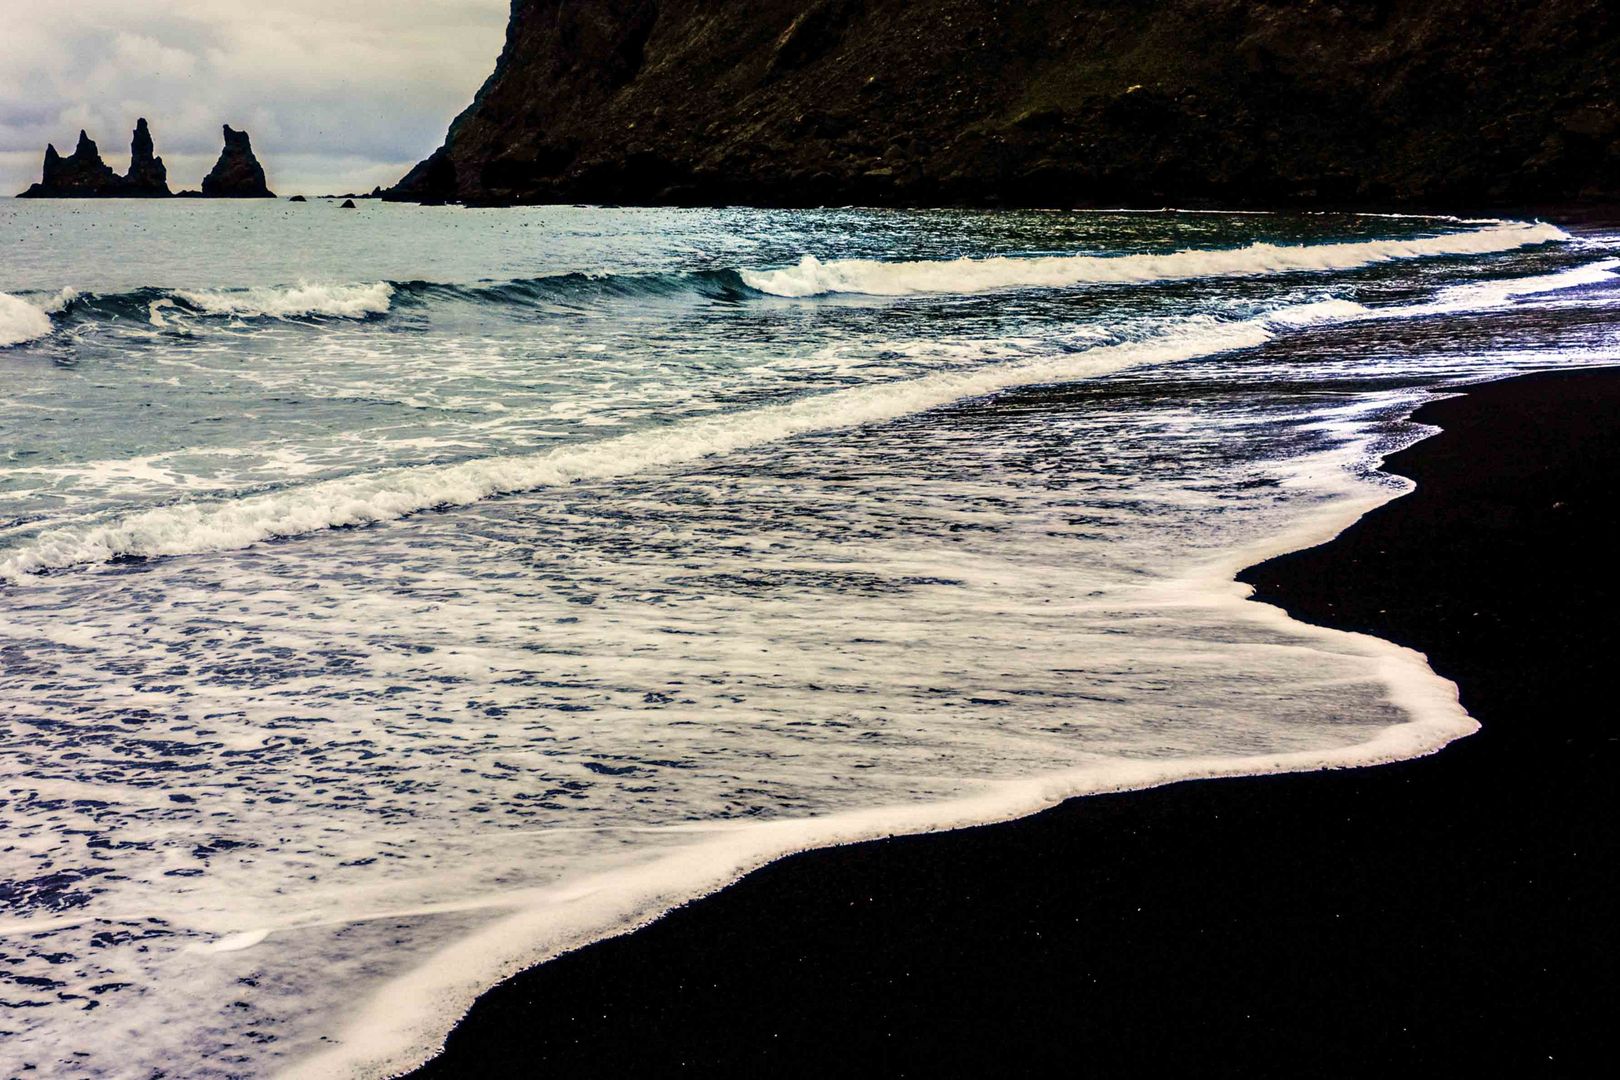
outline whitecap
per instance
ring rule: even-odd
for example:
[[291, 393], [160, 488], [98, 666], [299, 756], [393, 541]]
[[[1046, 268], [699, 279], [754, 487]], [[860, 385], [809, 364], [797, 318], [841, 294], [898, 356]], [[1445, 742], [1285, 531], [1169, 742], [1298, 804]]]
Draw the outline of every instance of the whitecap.
[[18, 297], [0, 292], [0, 349], [39, 339], [51, 333], [53, 324], [46, 310]]
[[175, 291], [174, 296], [193, 308], [209, 315], [229, 315], [247, 318], [263, 317], [282, 318], [316, 316], [359, 318], [385, 313], [389, 310], [394, 289], [387, 281], [368, 284], [332, 285], [302, 283], [292, 287], [210, 291]]
[[1062, 288], [1085, 284], [1149, 282], [1178, 279], [1245, 276], [1307, 271], [1342, 271], [1399, 259], [1496, 253], [1570, 238], [1563, 230], [1544, 223], [1503, 222], [1472, 230], [1427, 237], [1302, 245], [1253, 244], [1240, 248], [1179, 251], [1165, 254], [1044, 256], [899, 262], [851, 259], [822, 262], [813, 255], [805, 255], [798, 265], [782, 269], [741, 271], [742, 281], [759, 291], [788, 298], [832, 294], [895, 296], [918, 294], [967, 294], [1014, 288]]

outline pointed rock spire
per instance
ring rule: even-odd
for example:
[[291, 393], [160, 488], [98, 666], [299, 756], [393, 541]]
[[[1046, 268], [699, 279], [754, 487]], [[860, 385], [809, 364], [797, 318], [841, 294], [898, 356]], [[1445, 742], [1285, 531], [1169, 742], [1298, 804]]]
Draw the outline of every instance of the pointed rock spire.
[[48, 144], [45, 153], [42, 172], [42, 185], [48, 186], [54, 183], [59, 175], [63, 159], [52, 143]]
[[46, 151], [42, 173], [42, 181], [21, 194], [25, 197], [97, 197], [121, 194], [122, 180], [102, 160], [96, 145], [82, 129], [74, 153], [64, 159], [51, 144]]
[[202, 183], [202, 195], [210, 197], [259, 198], [274, 198], [267, 186], [264, 170], [254, 155], [247, 132], [234, 130], [228, 124], [223, 127], [224, 146], [218, 161]]
[[146, 120], [142, 117], [138, 121], [132, 137], [130, 166], [125, 178], [125, 193], [132, 196], [166, 196], [170, 194], [166, 179], [166, 169], [162, 160], [154, 155], [154, 143]]

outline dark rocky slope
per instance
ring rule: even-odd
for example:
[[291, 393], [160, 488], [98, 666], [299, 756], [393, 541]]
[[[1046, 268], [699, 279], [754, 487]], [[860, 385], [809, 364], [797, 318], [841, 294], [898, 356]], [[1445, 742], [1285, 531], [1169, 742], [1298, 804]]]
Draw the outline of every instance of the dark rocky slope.
[[35, 184], [18, 196], [30, 198], [97, 197], [165, 197], [171, 194], [166, 181], [166, 170], [162, 160], [154, 155], [154, 144], [145, 118], [138, 120], [132, 139], [130, 167], [126, 175], [120, 176], [105, 164], [94, 141], [82, 129], [74, 153], [64, 159], [51, 144], [46, 148], [41, 182]]
[[747, 5], [708, 0], [514, 0], [507, 41], [494, 72], [438, 150], [389, 193], [392, 198], [483, 202], [540, 201], [1082, 205], [1104, 203], [1326, 204], [1463, 206], [1611, 200], [1620, 193], [1620, 111], [1615, 98], [1620, 12], [1609, 0], [1345, 0], [1330, 2], [1202, 0], [767, 0]]

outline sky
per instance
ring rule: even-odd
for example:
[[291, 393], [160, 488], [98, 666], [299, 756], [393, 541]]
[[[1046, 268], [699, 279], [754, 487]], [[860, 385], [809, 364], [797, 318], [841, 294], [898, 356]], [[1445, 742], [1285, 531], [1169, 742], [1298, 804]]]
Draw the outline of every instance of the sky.
[[364, 191], [391, 184], [441, 143], [449, 123], [468, 103], [492, 69], [502, 44], [510, 0], [0, 0], [0, 196], [15, 194], [38, 179], [46, 143], [71, 154], [81, 127], [96, 141], [104, 160], [120, 174], [128, 168], [130, 136], [138, 117], [147, 117], [172, 190], [197, 187], [220, 153], [222, 124], [247, 130], [273, 190], [282, 195]]

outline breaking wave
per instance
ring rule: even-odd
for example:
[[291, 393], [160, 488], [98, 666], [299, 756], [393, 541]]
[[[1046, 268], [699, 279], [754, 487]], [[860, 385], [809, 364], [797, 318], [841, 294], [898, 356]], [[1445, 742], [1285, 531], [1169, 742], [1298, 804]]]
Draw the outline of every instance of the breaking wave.
[[[42, 338], [51, 333], [54, 327], [50, 314], [51, 305], [42, 307], [16, 296], [0, 292], [0, 348], [6, 348]], [[65, 290], [58, 299], [64, 301], [71, 296], [72, 290]]]
[[395, 289], [388, 281], [358, 285], [326, 285], [302, 283], [294, 287], [212, 291], [177, 291], [172, 295], [195, 311], [212, 315], [229, 315], [246, 318], [282, 318], [322, 316], [352, 319], [387, 313]]
[[1258, 319], [1226, 322], [1207, 316], [1191, 317], [1161, 336], [1032, 360], [992, 364], [913, 379], [831, 392], [717, 417], [526, 455], [497, 456], [449, 464], [398, 468], [331, 480], [222, 502], [168, 505], [93, 526], [56, 529], [39, 535], [0, 560], [0, 579], [21, 583], [30, 574], [128, 557], [157, 557], [236, 549], [267, 540], [390, 520], [432, 508], [466, 505], [497, 495], [639, 473], [814, 432], [863, 426], [1018, 387], [1081, 380], [1141, 365], [1171, 362], [1265, 343], [1290, 316], [1280, 313]]
[[1015, 288], [1061, 288], [1084, 284], [1123, 283], [1316, 271], [1343, 271], [1399, 259], [1491, 254], [1570, 238], [1561, 229], [1542, 223], [1499, 222], [1474, 230], [1416, 239], [1394, 239], [1303, 245], [1252, 244], [1241, 248], [1178, 251], [1169, 254], [972, 258], [939, 261], [889, 262], [853, 259], [824, 262], [808, 254], [796, 266], [773, 270], [744, 270], [741, 280], [758, 291], [784, 297], [805, 297], [832, 294], [895, 296], [918, 294], [968, 294]]
[[640, 473], [806, 434], [878, 423], [1019, 387], [1079, 381], [1139, 366], [1169, 363], [1260, 345], [1290, 329], [1370, 319], [1407, 318], [1501, 306], [1521, 297], [1610, 282], [1620, 275], [1620, 259], [1608, 259], [1552, 274], [1477, 283], [1445, 290], [1433, 301], [1378, 309], [1340, 298], [1288, 305], [1246, 320], [1225, 320], [1201, 314], [1176, 321], [1175, 328], [1148, 339], [1101, 345], [1041, 358], [985, 363], [973, 368], [835, 391], [777, 404], [532, 454], [496, 456], [454, 463], [389, 469], [220, 502], [168, 505], [100, 524], [46, 531], [0, 558], [0, 581], [23, 583], [29, 575], [129, 557], [159, 557], [238, 549], [268, 540], [392, 520], [429, 509], [467, 505], [499, 495]]
[[163, 329], [207, 319], [307, 321], [360, 320], [387, 315], [396, 307], [447, 301], [497, 308], [569, 310], [604, 300], [682, 297], [732, 304], [763, 296], [801, 298], [842, 294], [884, 296], [978, 293], [1012, 288], [1047, 288], [1354, 269], [1392, 260], [1486, 254], [1569, 239], [1561, 229], [1541, 223], [1495, 222], [1476, 229], [1423, 238], [1301, 245], [1253, 244], [1242, 248], [1184, 250], [1171, 253], [1104, 256], [1081, 255], [890, 262], [852, 259], [823, 262], [808, 254], [795, 266], [777, 269], [722, 269], [661, 273], [567, 273], [465, 285], [420, 280], [338, 284], [301, 283], [287, 287], [203, 290], [144, 288], [122, 293], [80, 295], [69, 289], [50, 307], [0, 293], [0, 346], [30, 340], [51, 332], [46, 313], [64, 311], [77, 321], [131, 320]]

